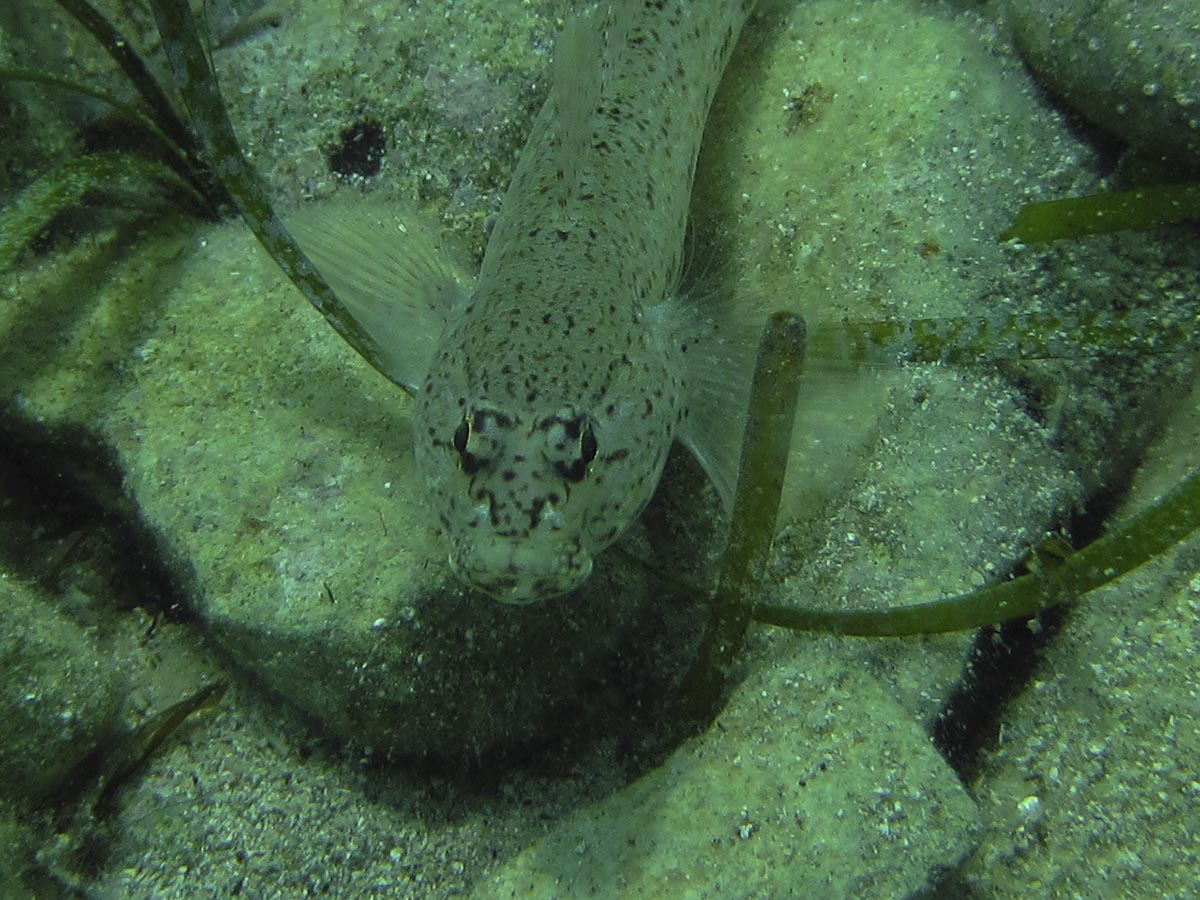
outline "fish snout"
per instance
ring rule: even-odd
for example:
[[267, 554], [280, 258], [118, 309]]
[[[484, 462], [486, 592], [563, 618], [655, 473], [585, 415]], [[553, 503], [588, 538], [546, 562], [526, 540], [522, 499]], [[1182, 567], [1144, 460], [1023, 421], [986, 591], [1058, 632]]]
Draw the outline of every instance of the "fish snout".
[[529, 604], [549, 599], [572, 591], [587, 578], [593, 567], [592, 556], [577, 542], [556, 548], [552, 553], [546, 546], [505, 546], [457, 548], [450, 551], [449, 564], [455, 575], [467, 584], [501, 602], [513, 604]]

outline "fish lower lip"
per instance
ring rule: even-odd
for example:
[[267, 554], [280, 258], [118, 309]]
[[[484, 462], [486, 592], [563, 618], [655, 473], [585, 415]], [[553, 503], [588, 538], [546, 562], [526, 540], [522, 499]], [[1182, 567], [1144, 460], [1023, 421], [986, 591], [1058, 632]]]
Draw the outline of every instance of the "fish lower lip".
[[526, 605], [551, 599], [569, 593], [577, 588], [588, 578], [594, 566], [591, 555], [576, 545], [571, 552], [563, 552], [562, 557], [563, 564], [560, 569], [523, 566], [512, 556], [498, 566], [472, 566], [460, 555], [457, 561], [453, 552], [449, 553], [448, 564], [456, 577], [473, 588], [500, 602], [515, 605]]
[[456, 566], [451, 565], [457, 577], [471, 587], [500, 602], [512, 605], [530, 605], [567, 594], [579, 586], [587, 576], [585, 575], [569, 584], [524, 581], [517, 576], [475, 577]]
[[520, 584], [512, 585], [482, 584], [478, 582], [472, 582], [473, 586], [495, 600], [510, 605], [531, 605], [557, 597], [569, 592], [574, 587], [558, 588], [548, 588], [542, 585], [534, 586]]

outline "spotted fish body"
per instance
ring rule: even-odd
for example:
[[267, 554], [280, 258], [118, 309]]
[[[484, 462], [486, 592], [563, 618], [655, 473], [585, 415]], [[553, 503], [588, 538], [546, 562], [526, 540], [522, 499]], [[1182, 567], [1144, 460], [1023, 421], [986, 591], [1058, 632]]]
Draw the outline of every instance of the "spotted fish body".
[[[500, 600], [525, 603], [570, 591], [588, 577], [594, 555], [614, 541], [636, 518], [656, 488], [671, 442], [683, 436], [706, 466], [721, 456], [685, 434], [701, 400], [697, 387], [713, 364], [712, 330], [673, 296], [680, 273], [688, 206], [700, 140], [714, 92], [754, 0], [622, 0], [577, 16], [565, 29], [556, 53], [554, 89], [533, 126], [488, 245], [480, 272], [471, 290], [433, 253], [409, 247], [399, 275], [366, 277], [338, 253], [328, 261], [328, 277], [350, 303], [381, 346], [394, 346], [390, 376], [415, 391], [414, 434], [418, 469], [448, 542], [451, 569], [470, 584]], [[390, 280], [426, 302], [426, 327], [442, 330], [433, 352], [411, 338], [367, 294]], [[313, 258], [326, 270], [319, 247]]]

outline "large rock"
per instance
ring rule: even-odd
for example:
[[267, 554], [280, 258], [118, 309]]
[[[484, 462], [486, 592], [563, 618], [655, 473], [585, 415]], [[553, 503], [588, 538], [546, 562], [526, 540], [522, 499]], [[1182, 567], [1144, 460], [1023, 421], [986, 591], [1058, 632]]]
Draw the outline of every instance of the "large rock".
[[1200, 8], [1194, 2], [1152, 2], [1140, 0], [1007, 0], [1005, 7], [1022, 52], [1041, 77], [1074, 108], [1106, 130], [1147, 153], [1166, 156], [1190, 169], [1200, 166], [1200, 59], [1195, 50], [1200, 41]]
[[[736, 281], [738, 298], [763, 306], [791, 305], [805, 313], [811, 332], [843, 320], [992, 317], [1035, 311], [1069, 329], [1078, 318], [1123, 310], [1152, 325], [1164, 302], [1188, 308], [1187, 289], [1157, 288], [1154, 283], [1195, 285], [1196, 246], [1185, 238], [1125, 236], [1034, 251], [1003, 244], [997, 238], [1028, 196], [1095, 190], [1094, 155], [1050, 110], [1017, 57], [997, 51], [993, 26], [970, 15], [937, 15], [925, 3], [809, 2], [749, 32], [715, 104], [693, 214], [714, 258], [698, 262]], [[1119, 477], [1163, 413], [1156, 402], [1190, 377], [1188, 364], [1069, 361], [1016, 365], [909, 366], [900, 371], [848, 365], [819, 345], [811, 348], [789, 471], [775, 573], [768, 587], [783, 601], [848, 608], [906, 603], [963, 592], [1003, 575], [1034, 544], [1065, 523], [1084, 498]], [[853, 655], [873, 671], [886, 671], [897, 693], [920, 715], [933, 716], [961, 669], [969, 638], [942, 636], [902, 642], [858, 642], [814, 637], [811, 652]], [[1022, 337], [995, 329], [997, 343]]]
[[61, 788], [70, 772], [120, 727], [127, 684], [95, 634], [56, 610], [51, 599], [6, 573], [0, 573], [0, 728], [0, 795], [8, 800], [39, 801]]
[[[76, 249], [56, 267], [31, 268], [10, 289], [21, 301], [0, 307], [7, 343], [23, 349], [0, 360], [7, 414], [62, 434], [84, 430], [108, 447], [124, 472], [124, 488], [198, 618], [236, 660], [340, 739], [382, 753], [460, 758], [562, 734], [585, 714], [600, 731], [626, 727], [616, 680], [658, 703], [689, 654], [693, 611], [663, 602], [660, 585], [616, 553], [606, 554], [585, 589], [571, 598], [522, 610], [467, 593], [448, 577], [413, 473], [407, 398], [358, 360], [302, 301], [239, 224], [161, 233], [127, 259], [112, 235]], [[814, 322], [1022, 309], [1031, 273], [1042, 279], [1035, 301], [1045, 310], [1075, 301], [1084, 272], [1122, 266], [1123, 251], [1095, 245], [1060, 264], [1014, 255], [994, 241], [1022, 191], [1087, 155], [1056, 119], [1042, 110], [1020, 66], [998, 63], [975, 20], [934, 16], [923, 3], [800, 4], [783, 21], [767, 15], [753, 25], [714, 120], [696, 204], [697, 231], [727, 275], [736, 304], [798, 305]], [[1042, 410], [1019, 381], [986, 372], [932, 368], [904, 372], [881, 392], [873, 375], [834, 379], [834, 417], [865, 423], [855, 436], [801, 419], [802, 448], [790, 480], [789, 530], [775, 583], [789, 599], [884, 605], [962, 590], [1001, 572], [1073, 508], [1097, 456], [1095, 444], [1062, 446], [1068, 418], [1103, 446], [1128, 444], [1132, 418], [1115, 414], [1107, 398], [1130, 387], [1080, 370], [1069, 400]], [[898, 693], [915, 713], [931, 715], [960, 670], [970, 638], [954, 637], [900, 644], [813, 644], [892, 672]], [[696, 569], [695, 522], [677, 519], [655, 530], [681, 536], [689, 552], [658, 556]], [[818, 444], [833, 449], [836, 475], [806, 454]], [[1136, 302], [1138, 288], [1122, 278], [1113, 290], [1120, 302]], [[277, 64], [287, 69], [303, 56], [289, 52]], [[945, 55], [971, 63], [947, 72]], [[240, 61], [268, 59], [248, 49]]]
[[[624, 628], [634, 626], [648, 594], [636, 575], [601, 567], [573, 602], [514, 609], [468, 593], [448, 576], [413, 473], [406, 397], [367, 367], [304, 305], [245, 229], [234, 224], [206, 228], [178, 258], [179, 238], [151, 243], [143, 254], [114, 269], [98, 305], [87, 309], [62, 362], [33, 377], [42, 364], [35, 339], [26, 343], [34, 353], [12, 358], [6, 384], [22, 384], [21, 406], [48, 427], [65, 422], [92, 430], [111, 448], [124, 474], [124, 489], [158, 543], [158, 553], [187, 590], [187, 603], [234, 659], [341, 738], [378, 752], [463, 757], [539, 735], [548, 717], [579, 701], [582, 683], [594, 680]], [[76, 301], [52, 273], [24, 284], [29, 314], [51, 321]], [[645, 652], [653, 652], [655, 629], [645, 623]], [[9, 327], [21, 334], [27, 325], [18, 313]]]
[[977, 813], [974, 804], [921, 729], [883, 687], [864, 674], [833, 662], [813, 667], [793, 663], [764, 668], [741, 685], [709, 732], [683, 744], [665, 763], [630, 786], [556, 824], [548, 835], [499, 869], [472, 893], [474, 900], [542, 900], [705, 897], [739, 900], [797, 897], [907, 897], [931, 887], [942, 870], [953, 867], [973, 846]]
[[[1200, 684], [1195, 652], [1200, 640], [1200, 535], [1194, 534], [1167, 553], [1073, 606], [1059, 639], [1047, 648], [1037, 682], [1003, 714], [1001, 742], [985, 756], [974, 789], [988, 823], [987, 837], [964, 870], [972, 894], [1002, 900], [1031, 896], [1099, 896], [1117, 880], [1136, 884], [1138, 897], [1190, 897], [1197, 893], [1200, 856], [1194, 838], [1200, 794], [1200, 723], [1196, 715]], [[1112, 528], [1196, 470], [1200, 419], [1199, 391], [1183, 404], [1161, 441], [1152, 448], [1126, 502], [1112, 519]]]

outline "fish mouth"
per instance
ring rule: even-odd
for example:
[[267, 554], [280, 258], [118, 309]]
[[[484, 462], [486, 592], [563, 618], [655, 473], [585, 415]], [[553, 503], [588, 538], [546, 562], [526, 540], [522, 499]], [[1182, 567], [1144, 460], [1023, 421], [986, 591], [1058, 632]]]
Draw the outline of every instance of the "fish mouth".
[[460, 580], [500, 602], [512, 605], [529, 605], [567, 594], [581, 585], [592, 571], [593, 562], [590, 556], [578, 547], [573, 552], [558, 559], [560, 564], [551, 568], [522, 565], [517, 557], [511, 557], [501, 566], [484, 565], [479, 559], [456, 558], [454, 552], [449, 555], [449, 567]]

